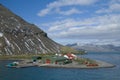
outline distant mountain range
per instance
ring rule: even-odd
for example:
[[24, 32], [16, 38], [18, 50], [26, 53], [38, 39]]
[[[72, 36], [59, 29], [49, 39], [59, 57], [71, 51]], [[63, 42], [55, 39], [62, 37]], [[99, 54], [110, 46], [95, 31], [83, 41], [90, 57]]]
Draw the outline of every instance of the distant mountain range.
[[120, 46], [116, 46], [112, 44], [105, 44], [101, 45], [97, 44], [92, 43], [94, 44], [90, 43], [83, 44], [77, 43], [73, 43], [75, 44], [67, 44], [67, 46], [72, 47], [76, 49], [83, 50], [90, 52], [120, 52]]

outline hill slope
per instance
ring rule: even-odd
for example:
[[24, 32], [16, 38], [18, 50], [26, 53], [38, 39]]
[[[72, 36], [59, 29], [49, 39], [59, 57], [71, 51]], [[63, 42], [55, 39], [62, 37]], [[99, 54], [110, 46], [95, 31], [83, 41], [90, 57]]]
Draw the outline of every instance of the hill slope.
[[50, 53], [55, 53], [59, 52], [60, 45], [53, 41], [49, 38], [48, 39], [47, 33], [46, 33], [42, 30], [37, 27], [36, 25], [32, 24], [29, 23], [24, 20], [18, 16], [13, 13], [2, 5], [0, 3], [0, 55], [1, 55], [5, 54], [4, 55], [21, 54], [33, 54]]

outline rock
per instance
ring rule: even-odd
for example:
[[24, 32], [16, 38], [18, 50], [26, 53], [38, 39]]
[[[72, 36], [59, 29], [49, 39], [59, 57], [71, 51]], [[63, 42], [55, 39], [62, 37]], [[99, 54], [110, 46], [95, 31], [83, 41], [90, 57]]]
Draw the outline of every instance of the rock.
[[52, 40], [47, 36], [47, 33], [46, 33], [35, 25], [27, 22], [20, 17], [11, 12], [10, 10], [6, 8], [2, 5], [0, 3], [0, 54], [3, 55], [7, 55], [20, 54], [18, 55], [23, 54], [34, 54], [51, 53], [55, 53], [59, 52], [60, 45]]

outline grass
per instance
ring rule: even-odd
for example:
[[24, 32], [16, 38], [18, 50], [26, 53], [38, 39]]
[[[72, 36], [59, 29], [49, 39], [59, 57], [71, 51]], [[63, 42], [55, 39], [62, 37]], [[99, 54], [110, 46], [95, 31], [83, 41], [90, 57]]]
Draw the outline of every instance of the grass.
[[78, 62], [80, 64], [89, 64], [87, 63], [92, 64], [96, 63], [96, 61], [88, 58], [79, 58], [74, 61]]
[[1, 55], [0, 58], [0, 60], [4, 60], [15, 59], [29, 59], [33, 56], [29, 55]]
[[77, 54], [85, 54], [85, 52], [83, 51], [77, 50], [73, 48], [65, 46], [62, 46], [61, 49], [62, 54], [72, 53]]
[[52, 54], [36, 54], [38, 55], [32, 54], [25, 54], [23, 55], [0, 55], [0, 60], [11, 60], [18, 59], [16, 60], [23, 59], [31, 59], [35, 56], [41, 56], [54, 55]]
[[[13, 55], [0, 55], [0, 60], [9, 60], [13, 59], [11, 60], [18, 59], [16, 60], [23, 59], [32, 59], [32, 57], [37, 56], [42, 56], [40, 57], [44, 56], [48, 56], [55, 55], [55, 53], [49, 53], [45, 54], [27, 54]], [[64, 46], [62, 47], [61, 48], [61, 52], [59, 53], [64, 54], [70, 53], [79, 54], [84, 54], [84, 52], [83, 51], [79, 51], [69, 47]]]

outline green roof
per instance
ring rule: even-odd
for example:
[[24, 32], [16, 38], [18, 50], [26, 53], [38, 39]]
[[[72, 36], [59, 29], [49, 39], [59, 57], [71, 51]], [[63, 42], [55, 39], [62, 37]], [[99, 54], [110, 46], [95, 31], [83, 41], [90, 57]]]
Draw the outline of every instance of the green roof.
[[50, 59], [56, 61], [62, 61], [67, 59], [67, 58], [60, 56], [47, 56], [43, 58], [46, 59]]

